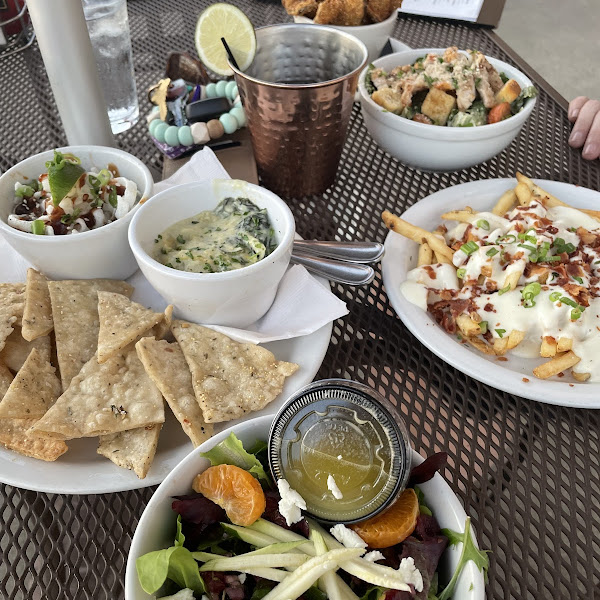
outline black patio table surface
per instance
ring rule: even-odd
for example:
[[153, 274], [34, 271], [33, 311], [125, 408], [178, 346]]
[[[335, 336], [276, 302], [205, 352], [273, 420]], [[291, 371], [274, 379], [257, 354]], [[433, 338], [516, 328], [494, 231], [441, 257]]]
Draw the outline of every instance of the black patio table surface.
[[[445, 450], [450, 460], [444, 474], [472, 518], [481, 547], [491, 550], [487, 597], [496, 599], [593, 598], [600, 589], [600, 416], [598, 411], [562, 408], [531, 401], [496, 390], [466, 376], [437, 358], [411, 335], [390, 307], [379, 270], [370, 288], [352, 288], [334, 284], [333, 291], [348, 304], [350, 314], [334, 323], [331, 343], [317, 378], [338, 377], [352, 378], [376, 388], [402, 408], [416, 450], [424, 455]], [[364, 127], [359, 108], [355, 106], [335, 185], [321, 196], [290, 200], [299, 232], [304, 238], [384, 240], [386, 232], [379, 219], [384, 208], [398, 213], [437, 190], [468, 181], [513, 176], [518, 169], [532, 177], [569, 182], [597, 190], [600, 182], [600, 161], [587, 162], [566, 144], [570, 129], [566, 113], [566, 101], [490, 30], [464, 24], [400, 17], [393, 36], [413, 47], [447, 47], [474, 48], [518, 66], [532, 79], [540, 91], [536, 109], [516, 140], [496, 158], [469, 169], [447, 174], [427, 174], [402, 165], [379, 148]], [[39, 493], [0, 484], [0, 598], [7, 600], [36, 599], [123, 599], [125, 566], [133, 531], [155, 488], [109, 494], [73, 496]], [[148, 109], [145, 90], [163, 76], [167, 54], [172, 50], [192, 51], [196, 18], [208, 1], [129, 0], [130, 24], [142, 118], [134, 128], [118, 137], [118, 145], [144, 161], [159, 178], [163, 160], [150, 140], [144, 116]], [[2, 171], [31, 154], [66, 143], [39, 51], [35, 45], [0, 62], [0, 167]], [[277, 2], [234, 0], [248, 15], [255, 26], [291, 20]]]

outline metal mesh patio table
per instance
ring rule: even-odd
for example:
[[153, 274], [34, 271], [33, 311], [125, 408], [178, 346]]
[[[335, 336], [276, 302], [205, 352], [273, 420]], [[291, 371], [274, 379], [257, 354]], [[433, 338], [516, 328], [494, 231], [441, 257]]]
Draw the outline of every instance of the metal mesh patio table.
[[[424, 455], [444, 449], [450, 458], [444, 474], [464, 504], [473, 521], [481, 546], [491, 550], [488, 599], [593, 598], [600, 588], [600, 416], [598, 411], [567, 409], [526, 400], [496, 390], [466, 376], [443, 362], [418, 342], [396, 316], [389, 303], [379, 271], [368, 289], [333, 285], [333, 291], [348, 304], [350, 314], [334, 324], [331, 345], [317, 377], [349, 377], [378, 389], [402, 409], [416, 450]], [[371, 139], [355, 106], [336, 182], [323, 196], [290, 200], [300, 235], [311, 238], [383, 240], [386, 234], [379, 216], [384, 207], [400, 213], [422, 198], [442, 188], [474, 180], [514, 176], [516, 169], [532, 177], [565, 181], [598, 190], [600, 182], [600, 161], [587, 162], [566, 144], [570, 129], [564, 100], [491, 31], [474, 26], [402, 16], [393, 35], [412, 47], [447, 47], [475, 48], [520, 67], [541, 90], [536, 109], [516, 140], [497, 157], [473, 168], [449, 174], [427, 174], [404, 166], [380, 149]], [[67, 496], [38, 493], [0, 484], [0, 598], [7, 600], [42, 599], [122, 599], [126, 556], [136, 524], [155, 488], [101, 495]], [[2, 171], [31, 154], [66, 143], [39, 52], [36, 45], [0, 60], [0, 167]], [[209, 2], [189, 0], [129, 0], [129, 14], [141, 111], [149, 110], [144, 91], [162, 76], [168, 53], [173, 50], [192, 51], [196, 17]], [[134, 128], [118, 137], [118, 144], [147, 163], [159, 178], [163, 160], [148, 136], [144, 118]], [[235, 0], [256, 26], [290, 20], [278, 2]]]

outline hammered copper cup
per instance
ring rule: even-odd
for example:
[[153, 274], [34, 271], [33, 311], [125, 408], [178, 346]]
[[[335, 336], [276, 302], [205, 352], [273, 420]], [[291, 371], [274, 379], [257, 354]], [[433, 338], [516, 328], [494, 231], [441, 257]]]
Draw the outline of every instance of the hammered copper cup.
[[367, 63], [367, 50], [364, 44], [351, 35], [332, 28], [309, 24], [291, 24], [270, 25], [256, 30], [257, 53], [250, 67], [244, 73], [234, 68], [235, 77], [246, 115], [259, 174], [263, 184], [276, 193], [285, 197], [297, 197], [322, 193], [333, 183], [341, 154], [350, 117], [359, 74]]

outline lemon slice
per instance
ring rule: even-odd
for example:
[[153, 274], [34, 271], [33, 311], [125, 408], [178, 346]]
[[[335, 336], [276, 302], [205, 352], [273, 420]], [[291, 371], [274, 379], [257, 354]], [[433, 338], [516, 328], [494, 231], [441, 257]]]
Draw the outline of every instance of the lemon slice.
[[256, 50], [256, 39], [253, 26], [249, 19], [238, 7], [225, 3], [216, 3], [205, 9], [199, 16], [195, 33], [195, 42], [198, 55], [205, 66], [215, 73], [221, 75], [233, 75], [227, 61], [227, 54], [221, 40], [222, 37], [226, 39], [239, 67], [242, 71], [249, 67], [254, 57]]

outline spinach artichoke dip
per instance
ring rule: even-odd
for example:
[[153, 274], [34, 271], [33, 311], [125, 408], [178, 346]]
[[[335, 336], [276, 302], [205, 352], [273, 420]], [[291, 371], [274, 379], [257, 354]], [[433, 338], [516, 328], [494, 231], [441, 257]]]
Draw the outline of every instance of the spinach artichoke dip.
[[274, 233], [266, 209], [260, 209], [247, 198], [226, 198], [212, 211], [204, 211], [192, 217], [177, 222], [158, 235], [154, 242], [153, 258], [165, 266], [186, 272], [211, 273], [235, 270], [256, 263], [270, 254], [277, 246]]

